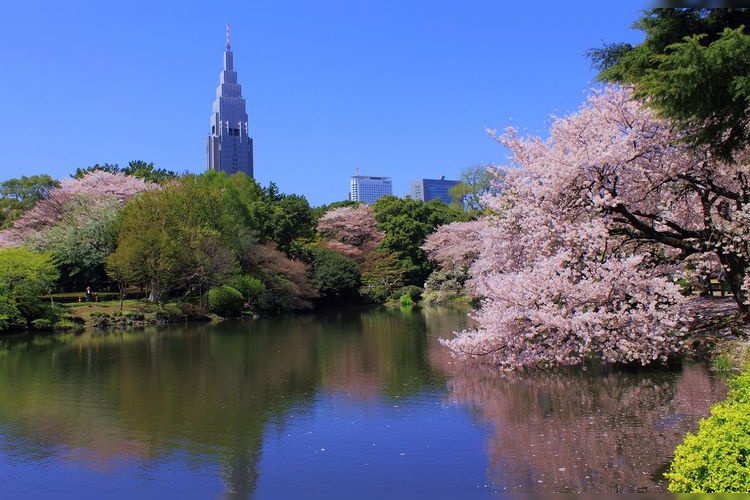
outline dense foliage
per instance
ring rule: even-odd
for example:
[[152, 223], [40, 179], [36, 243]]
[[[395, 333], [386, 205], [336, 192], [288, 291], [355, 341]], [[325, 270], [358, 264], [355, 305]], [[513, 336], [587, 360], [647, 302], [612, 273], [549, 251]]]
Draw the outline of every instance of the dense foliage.
[[222, 285], [210, 289], [207, 294], [207, 306], [208, 310], [221, 316], [230, 317], [236, 317], [240, 315], [244, 307], [244, 298], [242, 293], [233, 287], [226, 285]]
[[49, 293], [53, 288], [58, 277], [58, 273], [48, 254], [41, 254], [25, 248], [0, 248], [0, 331], [15, 327], [25, 327], [34, 320], [50, 315], [46, 305], [42, 300], [41, 296]]
[[[267, 194], [245, 175], [228, 177], [222, 173], [211, 172], [200, 176], [189, 175], [156, 191], [147, 192], [132, 200], [124, 209], [120, 220], [117, 247], [108, 259], [108, 268], [113, 278], [146, 288], [151, 300], [158, 302], [173, 294], [202, 297], [206, 290], [233, 280], [235, 276], [251, 277], [263, 284], [263, 297], [255, 297], [257, 308], [270, 309], [305, 307], [315, 293], [305, 279], [306, 265], [292, 261], [276, 248], [277, 244], [290, 248], [307, 220], [300, 221], [301, 207], [308, 206], [297, 198], [272, 194], [270, 203], [266, 202]], [[273, 227], [268, 225], [267, 219], [288, 221]], [[251, 286], [253, 295], [260, 289]]]
[[750, 35], [747, 31], [750, 26], [750, 8], [717, 9], [690, 8], [686, 9], [649, 9], [634, 25], [646, 35], [644, 42], [636, 46], [625, 44], [613, 44], [590, 52], [593, 61], [602, 70], [601, 79], [635, 86], [636, 97], [646, 101], [663, 116], [670, 119], [681, 128], [688, 142], [695, 147], [706, 148], [723, 161], [739, 160], [734, 154], [744, 151], [750, 139], [750, 109], [747, 104], [750, 96]]
[[104, 163], [103, 165], [98, 164], [85, 168], [78, 168], [70, 177], [81, 179], [94, 172], [104, 172], [114, 174], [121, 174], [127, 176], [131, 176], [149, 182], [162, 184], [178, 178], [178, 174], [172, 171], [155, 167], [153, 163], [148, 163], [140, 160], [130, 161], [127, 167], [122, 168], [115, 164]]
[[46, 198], [50, 190], [59, 186], [59, 182], [53, 179], [48, 174], [42, 175], [34, 175], [29, 177], [23, 176], [17, 179], [10, 179], [0, 183], [0, 228], [5, 228], [9, 227], [11, 223], [17, 219], [25, 212], [29, 210], [38, 202]]
[[342, 254], [321, 247], [313, 252], [314, 258], [309, 273], [311, 283], [317, 290], [321, 297], [321, 301], [331, 304], [339, 305], [348, 301], [358, 298], [361, 281], [361, 272], [357, 263], [352, 259]]
[[377, 229], [384, 232], [385, 236], [379, 244], [379, 248], [387, 253], [395, 255], [403, 274], [406, 284], [422, 286], [433, 268], [421, 246], [428, 234], [434, 232], [439, 226], [464, 219], [467, 215], [458, 209], [445, 205], [441, 200], [435, 199], [425, 203], [419, 200], [403, 199], [392, 196], [386, 196], [378, 199], [373, 205], [373, 210], [377, 224]]
[[702, 420], [696, 434], [689, 433], [675, 452], [675, 456], [666, 477], [670, 480], [669, 490], [676, 493], [750, 492], [750, 464], [747, 459], [750, 454], [750, 371], [730, 380], [731, 390], [726, 401], [716, 404], [711, 410], [711, 416]]

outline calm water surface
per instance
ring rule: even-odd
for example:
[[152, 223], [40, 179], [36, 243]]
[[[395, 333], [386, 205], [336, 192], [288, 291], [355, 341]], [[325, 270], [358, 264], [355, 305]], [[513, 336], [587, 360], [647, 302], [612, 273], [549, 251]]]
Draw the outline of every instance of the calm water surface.
[[349, 310], [260, 320], [71, 335], [0, 338], [0, 475], [4, 497], [50, 497], [162, 498], [211, 498], [228, 494], [241, 498], [420, 498], [492, 497], [504, 492], [660, 492], [665, 486], [661, 476], [677, 443], [726, 391], [724, 383], [711, 377], [701, 365], [685, 365], [681, 371], [647, 371], [575, 370], [558, 374], [502, 375], [493, 370], [455, 364], [437, 339], [465, 326], [465, 311], [450, 309], [416, 309], [410, 312]]

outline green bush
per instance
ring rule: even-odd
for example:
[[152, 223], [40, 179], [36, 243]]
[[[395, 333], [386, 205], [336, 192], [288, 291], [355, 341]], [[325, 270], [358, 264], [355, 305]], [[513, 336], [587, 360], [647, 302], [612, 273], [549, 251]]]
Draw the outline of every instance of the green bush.
[[14, 326], [19, 326], [23, 324], [24, 320], [13, 299], [4, 295], [0, 295], [0, 331], [9, 329]]
[[166, 304], [163, 308], [157, 311], [154, 316], [157, 321], [169, 323], [185, 321], [187, 317], [180, 307], [175, 304]]
[[266, 292], [266, 286], [258, 279], [249, 275], [238, 275], [233, 278], [229, 284], [232, 287], [240, 291], [245, 298], [251, 305], [258, 303]]
[[669, 490], [674, 493], [717, 492], [750, 492], [750, 371], [730, 380], [731, 389], [726, 401], [717, 404], [712, 407], [710, 417], [701, 420], [697, 434], [689, 433], [675, 451], [675, 457], [666, 476], [669, 480]]
[[414, 302], [409, 294], [404, 294], [399, 298], [400, 306], [403, 307], [412, 307], [414, 304]]
[[241, 292], [234, 288], [226, 285], [213, 288], [208, 291], [207, 300], [208, 310], [221, 316], [239, 316], [244, 308], [244, 298]]
[[408, 295], [411, 299], [413, 304], [418, 302], [422, 299], [423, 290], [420, 286], [411, 285], [403, 287], [399, 290], [399, 297], [402, 297], [404, 295]]
[[38, 318], [31, 321], [32, 327], [37, 330], [50, 330], [54, 328], [54, 323], [52, 320], [45, 318]]

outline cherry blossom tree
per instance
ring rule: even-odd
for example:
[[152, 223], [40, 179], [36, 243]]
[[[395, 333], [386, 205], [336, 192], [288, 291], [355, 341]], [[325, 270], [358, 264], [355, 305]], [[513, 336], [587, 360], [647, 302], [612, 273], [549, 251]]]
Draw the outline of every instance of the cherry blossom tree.
[[144, 181], [138, 178], [120, 173], [114, 173], [98, 170], [90, 173], [79, 179], [68, 178], [61, 181], [59, 187], [49, 190], [46, 198], [40, 201], [32, 208], [25, 213], [8, 229], [0, 231], [0, 247], [22, 245], [58, 223], [71, 205], [80, 205], [84, 203], [93, 208], [95, 205], [110, 206], [113, 201], [120, 206], [124, 205], [125, 201], [137, 193], [143, 191], [157, 189], [158, 185]]
[[483, 217], [473, 221], [463, 222], [455, 222], [441, 226], [434, 232], [427, 236], [421, 248], [426, 252], [430, 260], [436, 262], [439, 266], [452, 268], [469, 266], [479, 254], [482, 242], [480, 238], [480, 233], [487, 225], [487, 218]]
[[340, 207], [329, 211], [320, 218], [318, 225], [318, 230], [324, 238], [323, 246], [357, 260], [361, 264], [363, 256], [377, 247], [378, 243], [384, 238], [385, 234], [376, 228], [376, 220], [372, 208], [364, 203], [353, 207]]
[[460, 355], [485, 359], [504, 368], [580, 363], [594, 354], [606, 361], [644, 364], [664, 360], [681, 349], [682, 298], [672, 280], [681, 262], [689, 257], [713, 253], [726, 270], [730, 287], [741, 311], [747, 313], [746, 292], [743, 288], [748, 262], [748, 201], [750, 197], [750, 177], [745, 154], [742, 161], [727, 163], [684, 145], [678, 131], [632, 97], [627, 89], [610, 87], [592, 95], [579, 112], [553, 122], [547, 141], [537, 137], [520, 138], [512, 129], [496, 138], [512, 152], [503, 196], [495, 196], [488, 202], [495, 215], [481, 233], [482, 247], [471, 269], [470, 288], [484, 300], [475, 316], [478, 326], [444, 342]]

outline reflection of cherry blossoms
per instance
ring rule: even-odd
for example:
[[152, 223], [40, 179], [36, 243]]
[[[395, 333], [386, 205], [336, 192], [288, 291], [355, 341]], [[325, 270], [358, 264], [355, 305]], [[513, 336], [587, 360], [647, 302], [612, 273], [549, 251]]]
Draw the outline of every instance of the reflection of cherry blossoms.
[[679, 372], [662, 371], [628, 372], [593, 369], [583, 373], [574, 369], [558, 373], [542, 372], [520, 374], [499, 372], [489, 367], [454, 363], [445, 366], [452, 375], [448, 382], [451, 400], [473, 408], [478, 419], [494, 427], [494, 434], [487, 446], [490, 462], [488, 475], [496, 490], [520, 493], [605, 492], [657, 492], [665, 490], [666, 482], [662, 475], [676, 446], [687, 432], [695, 429], [699, 418], [706, 416], [712, 403], [723, 398], [726, 392], [725, 384], [710, 377], [701, 365], [688, 365]]

